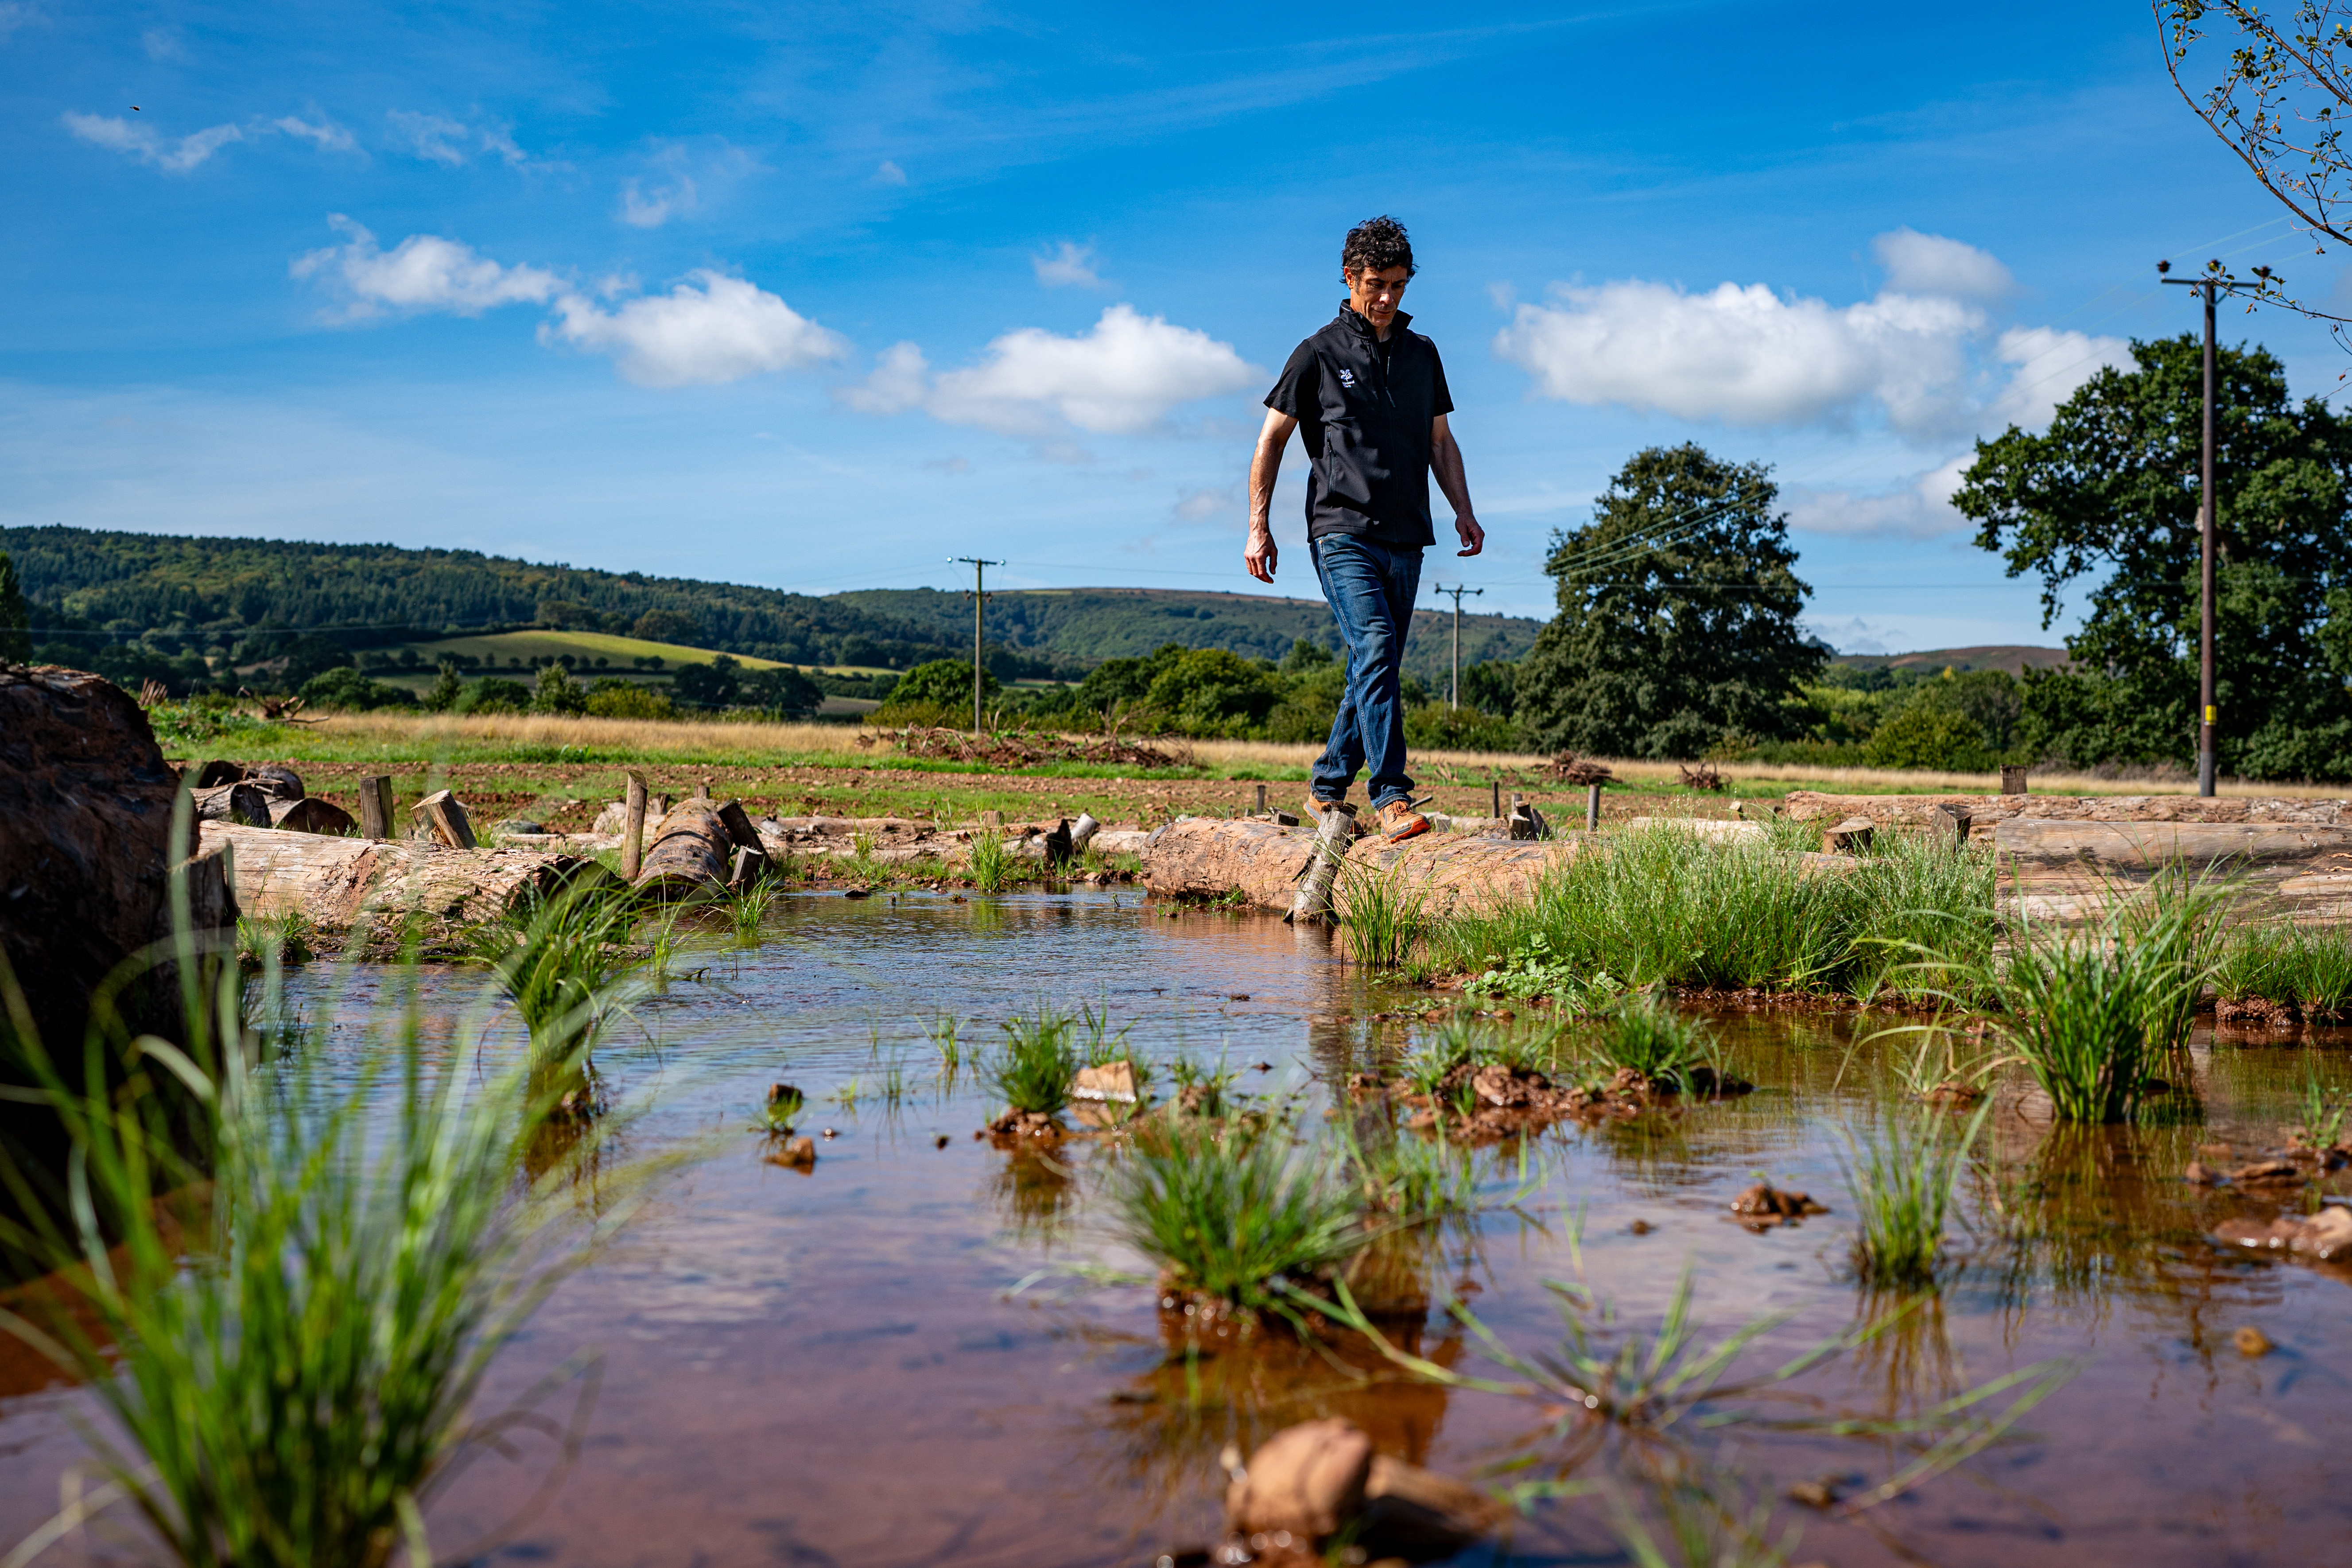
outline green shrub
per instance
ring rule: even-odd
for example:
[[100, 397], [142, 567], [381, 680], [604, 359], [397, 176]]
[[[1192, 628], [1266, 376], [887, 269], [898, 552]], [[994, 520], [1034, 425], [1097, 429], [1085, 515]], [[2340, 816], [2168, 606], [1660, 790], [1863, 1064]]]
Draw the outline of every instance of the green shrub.
[[1703, 1021], [1681, 1014], [1652, 995], [1625, 998], [1613, 1008], [1588, 1047], [1591, 1056], [1605, 1069], [1630, 1068], [1654, 1084], [1681, 1091], [1690, 1089], [1701, 1067], [1712, 1068], [1715, 1058], [1714, 1039]]
[[533, 695], [530, 689], [515, 681], [493, 677], [482, 677], [467, 682], [456, 706], [456, 711], [462, 715], [515, 713], [529, 710]]
[[572, 678], [568, 668], [560, 662], [550, 662], [540, 669], [530, 704], [531, 711], [547, 714], [577, 715], [586, 710], [587, 694]]
[[1055, 1116], [1067, 1105], [1076, 1074], [1085, 1065], [1076, 1036], [1076, 1017], [1041, 1007], [1034, 1016], [1015, 1016], [1003, 1025], [1007, 1043], [982, 1065], [984, 1083], [1013, 1110]]
[[632, 682], [609, 678], [598, 680], [585, 700], [584, 710], [589, 716], [637, 720], [670, 720], [677, 714], [669, 695]]
[[1410, 710], [1405, 716], [1405, 734], [1410, 746], [1416, 749], [1501, 752], [1524, 751], [1525, 740], [1508, 719], [1494, 717], [1469, 706], [1452, 710], [1441, 703], [1431, 703]]
[[1963, 712], [1916, 703], [1898, 710], [1874, 730], [1864, 752], [1871, 766], [1892, 769], [1925, 769], [1964, 772], [1984, 771], [1997, 765], [1980, 725]]
[[353, 668], [345, 666], [322, 672], [305, 682], [299, 692], [308, 708], [322, 710], [369, 710], [388, 707], [415, 705], [415, 696], [404, 689], [376, 682]]
[[[873, 722], [888, 725], [969, 725], [972, 715], [973, 668], [968, 660], [939, 659], [919, 665], [902, 674], [879, 710], [872, 715]], [[982, 689], [983, 706], [1001, 694], [1001, 683], [982, 666]]]

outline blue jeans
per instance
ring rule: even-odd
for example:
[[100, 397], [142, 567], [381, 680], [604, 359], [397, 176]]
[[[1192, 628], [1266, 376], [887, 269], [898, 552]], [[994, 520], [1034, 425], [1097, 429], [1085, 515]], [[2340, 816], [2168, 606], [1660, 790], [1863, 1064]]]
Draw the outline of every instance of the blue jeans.
[[1423, 553], [1419, 548], [1394, 549], [1349, 534], [1328, 534], [1310, 542], [1310, 552], [1322, 589], [1349, 650], [1347, 684], [1327, 747], [1312, 770], [1312, 794], [1323, 800], [1343, 799], [1359, 770], [1366, 770], [1373, 807], [1410, 799], [1412, 781], [1406, 773], [1406, 747], [1400, 683], [1402, 662], [1413, 612]]

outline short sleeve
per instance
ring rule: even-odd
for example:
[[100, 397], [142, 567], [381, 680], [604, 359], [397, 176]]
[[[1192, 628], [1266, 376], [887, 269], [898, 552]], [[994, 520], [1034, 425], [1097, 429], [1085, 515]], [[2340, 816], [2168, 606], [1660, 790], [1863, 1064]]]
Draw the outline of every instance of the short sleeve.
[[1319, 412], [1319, 362], [1311, 340], [1302, 342], [1290, 356], [1275, 384], [1264, 400], [1265, 406], [1303, 422], [1315, 418]]
[[1429, 345], [1432, 366], [1433, 387], [1432, 418], [1453, 412], [1454, 407], [1441, 358], [1433, 342]]

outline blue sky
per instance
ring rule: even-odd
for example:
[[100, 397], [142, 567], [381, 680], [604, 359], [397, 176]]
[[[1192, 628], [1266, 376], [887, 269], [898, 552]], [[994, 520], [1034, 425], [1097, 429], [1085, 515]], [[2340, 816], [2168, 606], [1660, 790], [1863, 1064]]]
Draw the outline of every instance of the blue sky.
[[[2188, 291], [2154, 288], [2155, 259], [2279, 261], [2308, 289], [2333, 273], [2172, 94], [2144, 5], [1636, 5], [1374, 12], [1355, 34], [1346, 10], [919, 5], [113, 5], [0, 0], [0, 152], [11, 172], [11, 241], [0, 250], [0, 521], [426, 544], [814, 591], [968, 582], [948, 556], [1004, 557], [1003, 584], [1253, 588], [1239, 566], [1247, 455], [1272, 371], [1336, 306], [1340, 234], [1376, 211], [1411, 226], [1422, 268], [1407, 304], [1445, 354], [1488, 555], [1433, 558], [1425, 578], [1485, 587], [1484, 608], [1548, 613], [1543, 547], [1638, 447], [1685, 439], [1778, 467], [1821, 632], [1848, 650], [2044, 640], [2032, 584], [2008, 582], [1941, 500], [1972, 437], [2032, 422], [2125, 342], [2192, 325]], [[2284, 354], [2298, 392], [2331, 390], [2342, 356], [2291, 318], [2224, 317]], [[1301, 542], [1296, 446], [1276, 510], [1280, 538]], [[1303, 547], [1286, 559], [1279, 592], [1314, 593]]]

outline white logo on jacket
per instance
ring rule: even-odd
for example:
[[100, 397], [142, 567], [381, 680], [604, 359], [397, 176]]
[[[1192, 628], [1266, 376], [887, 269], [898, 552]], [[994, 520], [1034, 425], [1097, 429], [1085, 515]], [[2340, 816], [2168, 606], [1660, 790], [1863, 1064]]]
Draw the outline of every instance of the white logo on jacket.
[[1340, 367], [1338, 371], [1338, 376], [1342, 385], [1346, 387], [1351, 387], [1356, 384], [1351, 369], [1345, 367]]

